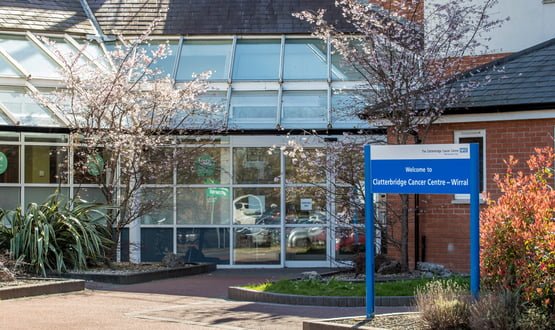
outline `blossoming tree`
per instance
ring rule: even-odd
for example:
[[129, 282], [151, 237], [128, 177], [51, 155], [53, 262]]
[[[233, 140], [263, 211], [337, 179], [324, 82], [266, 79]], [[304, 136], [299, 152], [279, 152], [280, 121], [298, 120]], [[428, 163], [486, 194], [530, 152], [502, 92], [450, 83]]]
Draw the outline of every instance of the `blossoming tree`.
[[[110, 257], [115, 258], [116, 247], [122, 230], [149, 212], [161, 206], [170, 196], [165, 189], [144, 189], [144, 184], [171, 183], [174, 168], [178, 165], [187, 172], [193, 171], [198, 154], [203, 149], [198, 137], [204, 135], [202, 141], [209, 141], [210, 135], [221, 128], [217, 107], [200, 101], [200, 96], [209, 88], [206, 79], [210, 73], [201, 74], [193, 80], [182, 84], [176, 89], [174, 81], [158, 69], [157, 64], [169, 55], [168, 44], [149, 45], [149, 37], [157, 22], [156, 20], [142, 35], [130, 39], [118, 36], [118, 46], [104, 58], [96, 58], [93, 63], [85, 59], [86, 44], [76, 55], [55, 51], [62, 65], [63, 87], [50, 94], [38, 94], [34, 96], [42, 103], [47, 103], [65, 115], [72, 134], [73, 164], [76, 183], [96, 184], [100, 189], [107, 205], [107, 225], [111, 232], [114, 248]], [[189, 137], [188, 143], [199, 146], [191, 148], [177, 148], [178, 137]]]
[[[341, 55], [346, 65], [352, 67], [364, 82], [359, 88], [353, 101], [354, 114], [369, 121], [370, 125], [388, 128], [389, 144], [423, 143], [432, 124], [436, 122], [449, 106], [456, 104], [477, 85], [470, 83], [465, 84], [453, 83], [453, 76], [476, 64], [467, 55], [474, 55], [486, 49], [484, 34], [500, 24], [500, 20], [493, 19], [487, 14], [497, 0], [464, 1], [448, 0], [384, 0], [359, 1], [355, 0], [337, 0], [336, 5], [342, 10], [343, 17], [352, 27], [350, 31], [339, 30], [327, 20], [324, 9], [314, 12], [304, 11], [293, 15], [314, 25], [314, 35], [323, 39], [329, 39], [335, 53]], [[400, 195], [400, 213], [401, 222], [400, 252], [402, 269], [408, 269], [408, 239], [409, 195]]]

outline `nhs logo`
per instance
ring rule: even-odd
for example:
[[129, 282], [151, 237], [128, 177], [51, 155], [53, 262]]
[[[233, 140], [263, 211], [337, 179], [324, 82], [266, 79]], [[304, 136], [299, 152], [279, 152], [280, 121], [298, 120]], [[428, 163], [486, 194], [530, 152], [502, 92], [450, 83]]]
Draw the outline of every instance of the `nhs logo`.
[[469, 152], [469, 148], [467, 147], [460, 147], [459, 150], [460, 153], [467, 153]]

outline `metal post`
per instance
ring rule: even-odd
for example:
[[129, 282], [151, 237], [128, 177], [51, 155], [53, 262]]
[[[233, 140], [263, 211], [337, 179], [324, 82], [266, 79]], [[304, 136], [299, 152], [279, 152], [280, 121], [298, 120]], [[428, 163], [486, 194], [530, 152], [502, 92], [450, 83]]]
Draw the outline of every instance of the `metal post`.
[[470, 264], [471, 286], [470, 284], [471, 293], [474, 299], [478, 299], [479, 295], [480, 275], [480, 258], [479, 251], [480, 253], [479, 240], [480, 238], [479, 233], [479, 191], [480, 193], [479, 184], [479, 157], [478, 144], [470, 144], [471, 169], [470, 180], [470, 230]]
[[374, 317], [375, 312], [374, 299], [375, 301], [374, 282], [374, 264], [375, 258], [374, 254], [375, 248], [374, 221], [373, 192], [371, 188], [371, 164], [370, 160], [371, 156], [371, 152], [370, 145], [364, 145], [365, 167], [365, 221], [366, 243], [365, 255], [366, 273], [366, 318], [370, 319]]

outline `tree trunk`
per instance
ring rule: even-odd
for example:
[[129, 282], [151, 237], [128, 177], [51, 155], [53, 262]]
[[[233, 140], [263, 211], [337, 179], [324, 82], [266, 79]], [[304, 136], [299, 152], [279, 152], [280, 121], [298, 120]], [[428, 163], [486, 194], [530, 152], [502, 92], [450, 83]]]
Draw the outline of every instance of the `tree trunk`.
[[118, 247], [120, 236], [120, 232], [121, 231], [116, 228], [112, 227], [113, 228], [109, 228], [111, 236], [112, 244], [109, 251], [108, 250], [107, 258], [108, 258], [110, 262], [117, 262], [117, 257]]
[[402, 207], [401, 216], [401, 249], [400, 253], [401, 255], [400, 262], [402, 271], [405, 272], [409, 270], [408, 251], [408, 244], [409, 230], [408, 226], [409, 210], [409, 194], [401, 194], [401, 209]]

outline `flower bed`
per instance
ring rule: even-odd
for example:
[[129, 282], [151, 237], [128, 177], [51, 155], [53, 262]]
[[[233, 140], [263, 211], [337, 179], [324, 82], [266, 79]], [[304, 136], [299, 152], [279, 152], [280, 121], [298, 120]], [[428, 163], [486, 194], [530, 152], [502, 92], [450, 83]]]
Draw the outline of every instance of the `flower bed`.
[[73, 272], [69, 272], [62, 275], [62, 277], [115, 284], [132, 284], [177, 277], [187, 276], [210, 272], [216, 270], [216, 264], [210, 263], [194, 263], [172, 268], [159, 265], [150, 264], [136, 265], [130, 266], [126, 268], [93, 268], [85, 271]]

